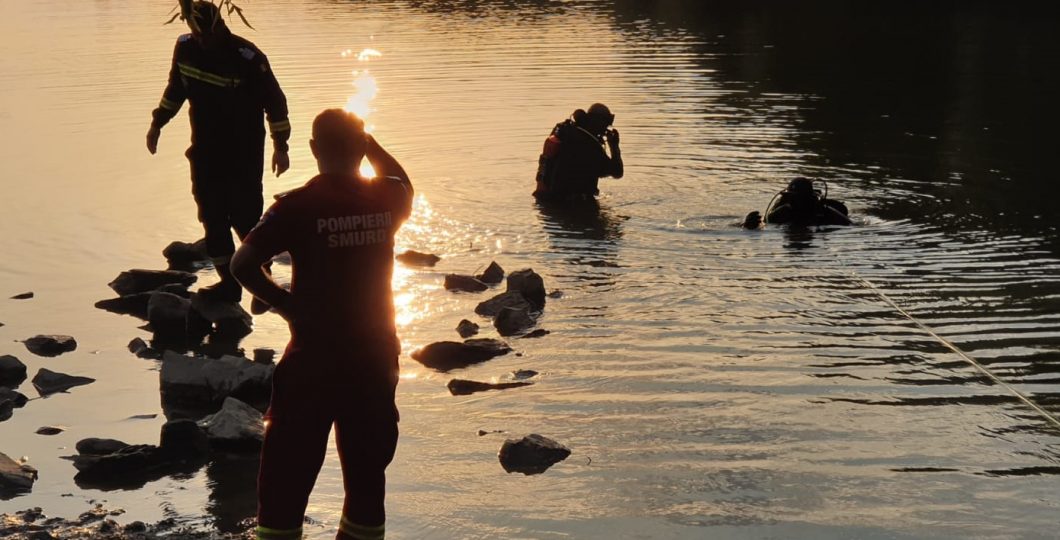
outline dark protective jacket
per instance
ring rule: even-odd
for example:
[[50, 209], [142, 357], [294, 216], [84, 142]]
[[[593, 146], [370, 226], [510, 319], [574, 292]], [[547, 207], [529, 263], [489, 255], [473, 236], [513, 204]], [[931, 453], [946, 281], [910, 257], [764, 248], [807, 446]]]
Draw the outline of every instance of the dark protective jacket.
[[[564, 199], [572, 197], [592, 197], [599, 193], [598, 186], [599, 178], [616, 174], [614, 160], [605, 153], [603, 140], [569, 120], [556, 125], [546, 143], [545, 150], [539, 160], [538, 185], [534, 195], [540, 199]], [[549, 146], [550, 141], [559, 142], [551, 150]]]
[[168, 83], [158, 108], [153, 111], [152, 126], [161, 128], [177, 113], [185, 100], [189, 101], [189, 113], [192, 130], [192, 145], [198, 155], [208, 155], [213, 153], [262, 152], [264, 142], [263, 111], [267, 117], [275, 150], [287, 151], [290, 132], [286, 99], [263, 53], [252, 42], [227, 32], [227, 42], [214, 49], [206, 50], [189, 34], [180, 35], [175, 47]]

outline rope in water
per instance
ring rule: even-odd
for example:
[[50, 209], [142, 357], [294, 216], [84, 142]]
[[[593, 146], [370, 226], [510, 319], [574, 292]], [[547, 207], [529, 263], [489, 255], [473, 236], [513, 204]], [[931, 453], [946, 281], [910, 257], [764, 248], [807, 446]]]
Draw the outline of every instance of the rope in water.
[[975, 368], [985, 376], [1010, 392], [1026, 405], [1038, 413], [1056, 428], [1060, 430], [1060, 419], [1044, 409], [1029, 397], [1002, 380], [991, 371], [951, 342], [938, 334], [933, 330], [901, 307], [885, 293], [868, 280], [853, 272], [853, 277], [864, 284], [893, 308], [912, 322], [923, 331], [930, 335]]

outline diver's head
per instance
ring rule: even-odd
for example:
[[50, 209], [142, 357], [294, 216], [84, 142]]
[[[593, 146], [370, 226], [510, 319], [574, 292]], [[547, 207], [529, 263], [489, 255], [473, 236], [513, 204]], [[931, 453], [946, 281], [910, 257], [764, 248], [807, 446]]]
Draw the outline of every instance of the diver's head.
[[594, 103], [588, 109], [584, 117], [584, 128], [593, 133], [600, 135], [606, 132], [607, 129], [612, 126], [615, 116], [606, 105], [599, 103]]
[[203, 48], [210, 49], [215, 47], [225, 39], [230, 33], [216, 5], [207, 1], [199, 0], [190, 3], [190, 14], [184, 17], [194, 38]]
[[318, 115], [313, 122], [310, 146], [321, 173], [351, 174], [356, 173], [367, 149], [367, 136], [363, 120], [356, 115], [341, 109], [327, 109]]

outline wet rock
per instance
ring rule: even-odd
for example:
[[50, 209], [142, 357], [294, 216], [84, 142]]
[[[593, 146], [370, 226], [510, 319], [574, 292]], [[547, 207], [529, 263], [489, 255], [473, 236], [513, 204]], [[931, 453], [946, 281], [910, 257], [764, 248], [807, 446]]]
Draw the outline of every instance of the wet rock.
[[94, 307], [113, 313], [125, 315], [130, 315], [146, 321], [148, 318], [148, 306], [152, 293], [150, 292], [132, 294], [111, 299], [102, 300], [95, 303]]
[[475, 313], [487, 317], [495, 317], [502, 309], [507, 308], [524, 309], [528, 310], [533, 309], [531, 305], [523, 295], [519, 292], [506, 292], [495, 296], [485, 301], [478, 304], [475, 309]]
[[253, 361], [256, 363], [270, 365], [274, 363], [276, 352], [275, 350], [267, 348], [259, 348], [253, 350]]
[[501, 266], [494, 262], [492, 260], [488, 267], [479, 275], [475, 276], [478, 280], [489, 285], [493, 285], [501, 283], [504, 279], [505, 273]]
[[531, 378], [539, 374], [539, 372], [532, 370], [527, 370], [521, 369], [511, 373], [510, 377], [515, 380], [523, 380]]
[[520, 339], [535, 338], [542, 337], [551, 333], [549, 330], [541, 329], [536, 329], [520, 337]]
[[507, 307], [500, 310], [494, 319], [493, 323], [498, 332], [503, 336], [510, 336], [522, 333], [536, 324], [536, 319], [527, 308], [515, 308]]
[[133, 294], [153, 291], [167, 285], [176, 283], [186, 287], [194, 283], [197, 278], [194, 274], [182, 271], [170, 270], [159, 271], [153, 270], [134, 269], [123, 272], [108, 285], [113, 290], [120, 296], [125, 296]]
[[173, 283], [158, 288], [156, 292], [165, 292], [179, 296], [183, 298], [190, 298], [191, 294], [187, 285], [177, 283]]
[[480, 329], [479, 325], [466, 319], [462, 319], [457, 325], [456, 330], [462, 338], [468, 338], [478, 333]]
[[237, 448], [255, 449], [259, 448], [264, 438], [264, 426], [262, 413], [250, 406], [234, 398], [225, 398], [222, 408], [217, 413], [207, 416], [198, 422], [211, 444], [223, 448]]
[[170, 243], [167, 247], [163, 249], [162, 254], [167, 260], [171, 269], [192, 269], [207, 266], [211, 261], [206, 249], [205, 238], [192, 243], [177, 241]]
[[164, 453], [186, 457], [205, 455], [209, 450], [209, 442], [206, 434], [195, 421], [187, 419], [169, 420], [162, 426], [161, 430], [159, 447]]
[[13, 388], [21, 384], [27, 378], [27, 367], [17, 357], [10, 355], [4, 355], [0, 357], [0, 386], [12, 387]]
[[141, 338], [137, 337], [130, 341], [128, 348], [130, 352], [131, 352], [139, 358], [150, 359], [160, 359], [162, 354], [161, 352], [152, 348]]
[[59, 392], [64, 392], [69, 389], [77, 386], [86, 385], [95, 382], [95, 379], [87, 377], [75, 376], [49, 370], [41, 367], [31, 382], [42, 397]]
[[531, 269], [524, 269], [510, 273], [507, 278], [507, 292], [519, 291], [527, 299], [536, 310], [542, 309], [545, 304], [546, 293], [544, 285], [543, 278]]
[[564, 295], [563, 291], [559, 290], [553, 290], [548, 293], [548, 297], [550, 298], [557, 299], [562, 298]]
[[40, 356], [52, 357], [75, 350], [77, 346], [76, 340], [72, 337], [63, 335], [38, 335], [24, 341], [24, 344], [29, 351]]
[[26, 404], [28, 400], [26, 396], [14, 390], [4, 387], [0, 387], [0, 421], [4, 421], [12, 417], [14, 408], [21, 408]]
[[16, 300], [31, 299], [35, 296], [33, 292], [27, 292], [23, 293], [17, 294], [9, 298]]
[[484, 338], [466, 340], [462, 343], [449, 341], [435, 342], [416, 350], [411, 353], [412, 358], [418, 361], [425, 366], [443, 372], [486, 361], [497, 356], [506, 354], [512, 350], [507, 344], [499, 340]]
[[44, 426], [37, 429], [35, 433], [39, 435], [45, 435], [47, 436], [56, 435], [63, 432], [65, 428], [61, 426]]
[[544, 472], [553, 465], [567, 458], [571, 453], [569, 448], [553, 440], [538, 434], [531, 434], [519, 440], [509, 439], [504, 442], [498, 456], [501, 464], [506, 472], [519, 472], [526, 475], [539, 474]]
[[216, 359], [207, 359], [165, 351], [159, 376], [163, 403], [170, 406], [201, 408], [217, 410], [228, 396], [235, 397], [260, 409], [266, 407], [271, 393], [272, 374], [275, 366], [256, 363], [246, 358], [226, 355]]
[[444, 288], [450, 291], [473, 292], [480, 292], [489, 288], [488, 285], [471, 276], [456, 274], [446, 274], [444, 281]]
[[150, 295], [148, 306], [148, 320], [155, 335], [164, 338], [174, 338], [186, 336], [188, 332], [188, 316], [191, 309], [191, 301], [171, 293], [155, 292]]
[[524, 382], [490, 383], [460, 379], [451, 379], [447, 385], [448, 389], [452, 395], [469, 395], [478, 392], [493, 390], [498, 390], [532, 385], [534, 383]]
[[77, 442], [75, 447], [78, 453], [84, 455], [105, 455], [115, 453], [131, 445], [120, 440], [99, 438], [86, 438]]
[[8, 401], [0, 401], [0, 423], [9, 419], [13, 416], [13, 412], [14, 406], [12, 402]]
[[412, 250], [408, 250], [394, 257], [400, 262], [409, 266], [432, 267], [442, 259], [436, 255], [419, 252]]
[[15, 461], [3, 453], [0, 453], [0, 496], [5, 496], [28, 491], [31, 489], [34, 482], [38, 476], [36, 469], [30, 466]]
[[215, 326], [219, 334], [238, 338], [249, 334], [252, 330], [253, 317], [236, 302], [218, 302], [209, 300], [207, 296], [196, 293], [191, 295], [191, 305], [194, 311], [207, 321]]

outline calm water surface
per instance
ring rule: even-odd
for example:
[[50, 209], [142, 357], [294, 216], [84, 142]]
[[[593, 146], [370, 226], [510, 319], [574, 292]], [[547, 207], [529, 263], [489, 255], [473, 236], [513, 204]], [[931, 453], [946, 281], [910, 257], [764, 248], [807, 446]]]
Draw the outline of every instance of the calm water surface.
[[[315, 170], [306, 142], [313, 115], [377, 86], [369, 117], [377, 137], [405, 163], [419, 192], [414, 215], [399, 235], [399, 246], [442, 255], [437, 268], [395, 272], [400, 331], [406, 350], [456, 336], [454, 328], [484, 296], [448, 293], [441, 287], [444, 273], [477, 271], [493, 259], [509, 270], [532, 266], [564, 297], [550, 301], [541, 325], [553, 333], [541, 339], [511, 341], [518, 352], [447, 376], [401, 357], [401, 446], [389, 471], [388, 530], [399, 538], [1055, 538], [1060, 521], [1060, 433], [884, 302], [873, 286], [1056, 415], [1060, 412], [1060, 236], [1053, 221], [1060, 188], [1052, 176], [1056, 121], [1058, 19], [975, 2], [940, 11], [783, 8], [756, 3], [729, 10], [694, 1], [374, 2], [280, 0], [242, 3], [256, 31], [232, 25], [267, 52], [291, 103], [292, 171], [266, 180], [267, 195], [301, 185]], [[0, 425], [0, 452], [29, 458], [41, 474], [31, 494], [0, 502], [0, 512], [42, 506], [48, 515], [77, 516], [92, 498], [128, 510], [119, 520], [174, 518], [229, 530], [254, 513], [255, 460], [235, 458], [127, 491], [75, 486], [68, 455], [80, 438], [94, 436], [155, 443], [162, 422], [157, 363], [136, 358], [124, 348], [132, 337], [148, 337], [137, 320], [95, 310], [93, 302], [112, 296], [105, 283], [127, 268], [163, 268], [160, 251], [169, 241], [199, 238], [184, 155], [189, 135], [185, 112], [165, 129], [157, 156], [142, 148], [150, 112], [161, 94], [178, 25], [162, 26], [171, 2], [44, 2], [0, 3], [0, 155], [5, 181], [0, 206], [0, 298], [34, 290], [36, 299], [0, 301], [0, 354], [15, 354], [30, 366], [95, 377], [96, 383], [31, 403]], [[615, 110], [626, 162], [626, 178], [603, 182], [599, 212], [571, 216], [539, 210], [528, 195], [541, 142], [554, 123], [597, 100]], [[860, 223], [848, 229], [744, 232], [734, 226], [748, 210], [759, 209], [794, 175], [820, 176]], [[541, 432], [573, 448], [571, 457], [541, 476], [508, 475], [496, 461], [503, 438]], [[337, 458], [331, 450], [310, 503], [310, 537], [332, 536], [343, 498]], [[444, 387], [451, 376], [494, 381], [519, 368], [542, 372], [535, 387], [452, 397]], [[34, 357], [16, 341], [41, 333], [71, 334], [79, 341], [78, 351], [50, 359]], [[288, 336], [281, 319], [266, 314], [240, 346], [282, 348]], [[32, 433], [50, 423], [69, 428], [53, 438]], [[370, 48], [382, 54], [361, 62], [357, 53]]]

